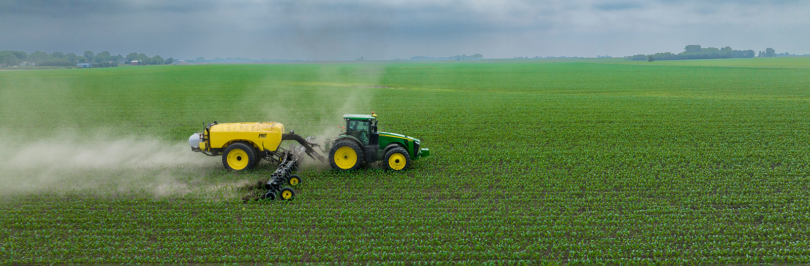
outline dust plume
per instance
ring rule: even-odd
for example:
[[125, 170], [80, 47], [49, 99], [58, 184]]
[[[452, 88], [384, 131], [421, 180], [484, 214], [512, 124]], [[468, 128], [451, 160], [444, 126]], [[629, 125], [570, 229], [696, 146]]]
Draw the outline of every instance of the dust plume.
[[202, 189], [211, 189], [231, 185], [239, 185], [235, 182], [213, 183], [204, 179], [211, 172], [222, 168], [218, 161], [190, 151], [189, 145], [182, 142], [170, 142], [145, 138], [128, 137], [113, 139], [103, 136], [95, 136], [94, 138], [62, 137], [20, 143], [7, 140], [0, 140], [0, 145], [10, 150], [0, 155], [0, 194], [55, 193], [70, 191], [85, 191], [96, 194], [129, 192], [138, 193], [143, 192], [158, 196], [189, 193]]
[[[248, 101], [258, 95], [266, 94], [265, 99], [270, 99], [269, 104], [261, 105], [262, 120], [283, 123], [287, 132], [294, 129], [295, 133], [305, 137], [314, 136], [316, 143], [323, 146], [324, 141], [334, 139], [339, 133], [344, 131], [345, 121], [341, 118], [346, 114], [371, 114], [373, 98], [376, 91], [385, 72], [385, 64], [370, 62], [360, 63], [321, 64], [306, 66], [300, 66], [299, 72], [292, 72], [287, 75], [273, 75], [266, 78], [262, 83], [265, 88], [259, 86], [249, 93]], [[304, 161], [303, 167], [321, 170], [329, 169], [329, 163], [319, 163], [308, 159]], [[281, 147], [286, 148], [295, 142], [286, 141]], [[306, 79], [301, 80], [301, 73], [306, 73]], [[328, 158], [328, 149], [321, 154]], [[273, 90], [267, 90], [266, 87], [273, 87]]]

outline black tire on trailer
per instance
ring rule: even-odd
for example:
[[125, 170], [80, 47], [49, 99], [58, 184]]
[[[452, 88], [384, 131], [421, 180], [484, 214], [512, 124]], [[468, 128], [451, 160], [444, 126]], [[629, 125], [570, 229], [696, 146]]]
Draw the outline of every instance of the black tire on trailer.
[[404, 148], [400, 147], [395, 147], [397, 148], [392, 148], [385, 154], [384, 161], [387, 169], [393, 171], [404, 171], [408, 169], [411, 164], [411, 159], [408, 153]]
[[281, 189], [278, 194], [280, 199], [286, 201], [293, 200], [295, 197], [295, 193], [293, 189], [289, 187], [285, 187]]
[[255, 163], [257, 156], [255, 155], [253, 147], [251, 147], [244, 143], [238, 142], [228, 145], [223, 153], [222, 157], [222, 161], [225, 168], [229, 170], [239, 171], [246, 170], [250, 169]]
[[256, 149], [254, 149], [255, 158], [254, 163], [248, 168], [251, 169], [256, 168], [260, 163], [262, 159], [259, 155], [260, 152]]
[[347, 139], [339, 140], [331, 147], [329, 155], [329, 161], [332, 168], [335, 169], [347, 171], [358, 169], [363, 162], [363, 153], [361, 148], [354, 141]]
[[301, 179], [299, 175], [293, 174], [294, 175], [290, 175], [287, 180], [287, 184], [293, 187], [296, 187], [300, 185], [301, 181]]

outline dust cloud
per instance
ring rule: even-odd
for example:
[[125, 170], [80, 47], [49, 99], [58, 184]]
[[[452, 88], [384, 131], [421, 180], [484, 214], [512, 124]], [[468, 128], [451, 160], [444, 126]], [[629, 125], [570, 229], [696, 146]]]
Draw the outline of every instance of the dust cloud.
[[[0, 194], [43, 194], [76, 191], [99, 194], [142, 193], [160, 196], [193, 194], [199, 191], [225, 191], [227, 187], [237, 187], [256, 178], [249, 175], [235, 179], [221, 166], [221, 157], [209, 157], [192, 151], [185, 141], [168, 141], [140, 135], [122, 135], [120, 129], [111, 124], [94, 128], [90, 134], [71, 127], [80, 116], [95, 111], [62, 99], [72, 99], [74, 85], [52, 84], [35, 79], [18, 79], [14, 85], [22, 89], [0, 90], [0, 112], [4, 113], [5, 124], [0, 130], [0, 145], [6, 149], [0, 155]], [[342, 131], [341, 126], [346, 126], [341, 116], [353, 113], [370, 114], [375, 90], [385, 70], [383, 64], [369, 62], [353, 64], [318, 64], [313, 72], [298, 72], [309, 71], [306, 64], [286, 73], [269, 73], [265, 79], [240, 89], [245, 97], [232, 106], [246, 106], [238, 111], [222, 109], [206, 113], [206, 117], [216, 114], [220, 122], [273, 121], [283, 123], [287, 131], [294, 129], [298, 135], [316, 137], [316, 143], [323, 145], [325, 139], [333, 139]], [[307, 158], [303, 164], [307, 170], [326, 170], [330, 165]], [[32, 127], [28, 121], [54, 121], [52, 126]], [[286, 148], [295, 142], [285, 141], [281, 147]], [[223, 121], [221, 116], [230, 117], [232, 121]], [[328, 159], [328, 149], [321, 154]], [[45, 90], [37, 87], [57, 88]]]
[[[308, 76], [306, 81], [300, 81], [297, 76], [282, 77], [274, 76], [263, 81], [263, 83], [278, 87], [270, 98], [273, 104], [262, 105], [263, 120], [284, 123], [286, 132], [295, 129], [295, 133], [305, 137], [316, 137], [314, 142], [324, 147], [324, 140], [334, 140], [344, 130], [345, 122], [342, 118], [344, 114], [371, 114], [374, 94], [385, 73], [385, 64], [370, 62], [361, 62], [348, 64], [320, 64], [318, 69]], [[320, 162], [307, 158], [303, 163], [304, 168], [308, 169], [323, 170], [330, 169], [329, 162]], [[285, 148], [296, 142], [286, 141], [280, 147]], [[329, 150], [324, 150], [321, 154], [327, 159]], [[256, 93], [248, 93], [248, 95], [259, 94], [258, 89]]]
[[63, 137], [20, 143], [7, 140], [0, 140], [0, 145], [7, 148], [7, 152], [0, 154], [0, 193], [5, 194], [56, 193], [74, 191], [88, 192], [92, 194], [119, 193], [146, 193], [158, 196], [190, 193], [201, 190], [214, 190], [229, 186], [239, 186], [240, 182], [222, 182], [216, 183], [205, 179], [210, 173], [221, 169], [219, 157], [208, 157], [191, 151], [187, 143], [170, 142], [146, 138], [126, 137], [119, 139], [110, 139], [103, 136], [97, 136], [93, 138]]

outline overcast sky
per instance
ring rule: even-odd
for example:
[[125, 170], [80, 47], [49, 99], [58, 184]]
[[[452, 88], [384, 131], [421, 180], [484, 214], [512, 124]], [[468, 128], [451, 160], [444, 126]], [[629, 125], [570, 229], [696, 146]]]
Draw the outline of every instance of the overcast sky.
[[687, 44], [762, 51], [771, 46], [779, 53], [810, 54], [810, 0], [648, 0], [594, 1], [590, 0], [478, 1], [397, 0], [393, 1], [349, 0], [323, 1], [292, 0], [286, 1], [229, 0], [225, 1], [148, 0], [128, 1], [96, 0], [1, 0], [0, 5], [0, 50], [60, 52], [109, 51], [114, 54], [134, 52], [184, 59], [237, 57], [281, 59], [341, 60], [363, 57], [367, 59], [390, 59], [424, 55], [443, 56], [481, 53], [486, 58], [510, 58], [516, 56], [623, 56], [642, 53], [681, 52]]

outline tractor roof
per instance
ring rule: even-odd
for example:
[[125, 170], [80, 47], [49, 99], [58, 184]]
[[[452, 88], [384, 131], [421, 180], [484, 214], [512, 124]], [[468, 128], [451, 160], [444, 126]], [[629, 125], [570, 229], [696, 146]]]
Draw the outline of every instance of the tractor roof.
[[347, 114], [343, 116], [344, 119], [355, 120], [372, 120], [377, 118], [371, 115], [359, 114]]

